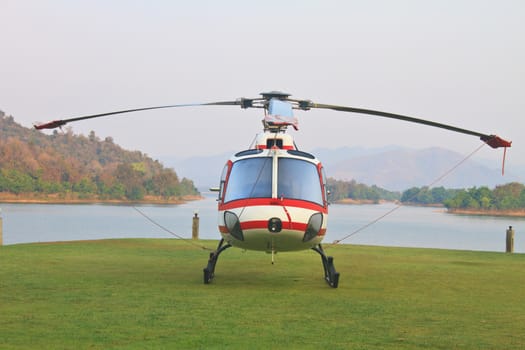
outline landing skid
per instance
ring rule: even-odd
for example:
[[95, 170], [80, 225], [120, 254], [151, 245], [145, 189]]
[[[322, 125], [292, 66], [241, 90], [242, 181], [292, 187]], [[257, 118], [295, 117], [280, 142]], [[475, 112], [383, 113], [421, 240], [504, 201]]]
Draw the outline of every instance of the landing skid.
[[338, 287], [339, 276], [340, 274], [336, 272], [335, 267], [333, 261], [333, 257], [326, 255], [320, 243], [316, 246], [311, 248], [313, 250], [317, 252], [321, 255], [324, 271], [325, 279], [330, 286], [334, 288]]
[[[340, 274], [336, 272], [335, 267], [333, 261], [333, 257], [326, 255], [320, 243], [317, 246], [310, 248], [320, 254], [323, 265], [325, 277], [326, 282], [333, 288], [337, 288]], [[214, 276], [215, 267], [219, 256], [223, 251], [233, 246], [228, 243], [224, 244], [224, 239], [221, 239], [216, 250], [210, 253], [207, 267], [203, 269], [204, 275], [204, 283], [209, 284], [213, 280]]]
[[221, 252], [222, 252], [228, 248], [230, 248], [232, 245], [228, 243], [224, 245], [224, 239], [221, 239], [218, 246], [216, 250], [210, 253], [210, 257], [209, 258], [207, 267], [203, 269], [204, 275], [204, 282], [205, 284], [209, 284], [212, 280], [214, 277], [214, 273], [216, 264], [219, 256]]

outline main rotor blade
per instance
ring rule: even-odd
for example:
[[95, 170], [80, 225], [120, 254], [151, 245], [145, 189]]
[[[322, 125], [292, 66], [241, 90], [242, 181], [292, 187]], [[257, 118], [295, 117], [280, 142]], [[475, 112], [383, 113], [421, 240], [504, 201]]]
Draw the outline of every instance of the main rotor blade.
[[121, 114], [143, 111], [150, 110], [171, 108], [184, 107], [204, 106], [221, 105], [241, 105], [241, 101], [221, 101], [219, 102], [200, 103], [188, 104], [183, 104], [171, 105], [159, 106], [147, 107], [132, 109], [123, 110], [83, 116], [76, 117], [65, 119], [56, 120], [42, 124], [34, 125], [35, 129], [39, 130], [44, 129], [53, 129], [64, 125], [70, 122], [78, 121], [82, 120], [114, 115]]
[[[490, 135], [449, 125], [404, 115], [374, 110], [344, 106], [317, 103], [307, 100], [300, 100], [288, 99], [289, 94], [277, 93], [283, 101], [289, 101], [295, 104], [295, 108], [304, 110], [308, 110], [312, 108], [327, 109], [338, 111], [380, 116], [388, 118], [401, 120], [446, 129], [452, 131], [470, 135], [477, 136], [493, 148], [504, 147], [511, 147], [512, 142], [503, 139], [496, 135]], [[259, 108], [267, 108], [268, 99], [275, 96], [271, 94], [263, 94], [263, 98], [250, 99], [242, 98], [235, 101], [226, 101], [203, 103], [170, 105], [139, 108], [116, 111], [104, 113], [57, 120], [33, 126], [37, 129], [53, 129], [64, 125], [70, 122], [107, 116], [148, 110], [183, 107], [206, 106], [220, 105], [227, 106], [232, 106], [237, 105], [244, 109], [252, 107]]]
[[381, 111], [366, 109], [351, 107], [334, 105], [309, 102], [308, 108], [330, 109], [337, 111], [348, 112], [371, 115], [401, 120], [445, 129], [456, 132], [480, 137], [481, 140], [485, 142], [490, 146], [494, 148], [503, 147], [511, 147], [511, 141], [507, 141], [496, 135], [490, 135], [449, 125], [413, 117]]

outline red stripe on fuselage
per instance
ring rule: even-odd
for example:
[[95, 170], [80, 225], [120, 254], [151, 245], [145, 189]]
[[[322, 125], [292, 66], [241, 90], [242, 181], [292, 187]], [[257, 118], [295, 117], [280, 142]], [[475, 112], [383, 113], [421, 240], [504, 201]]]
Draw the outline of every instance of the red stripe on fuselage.
[[[250, 221], [241, 223], [241, 230], [259, 229], [268, 229], [268, 221]], [[301, 223], [296, 223], [292, 222], [289, 228], [283, 228], [286, 230], [291, 230], [303, 232], [306, 231], [307, 224]], [[226, 226], [219, 225], [219, 229], [220, 233], [228, 234], [229, 232]], [[322, 228], [319, 232], [317, 236], [324, 236], [326, 232], [326, 229]], [[273, 233], [278, 235], [280, 233]]]
[[274, 146], [270, 148], [269, 148], [265, 145], [257, 145], [256, 148], [259, 149], [263, 150], [268, 149], [275, 149], [290, 150], [294, 150], [295, 148], [294, 146], [288, 145], [284, 145], [280, 148]]
[[324, 207], [316, 203], [307, 201], [282, 198], [284, 199], [272, 198], [251, 198], [247, 199], [243, 199], [239, 200], [231, 201], [227, 203], [219, 204], [219, 210], [229, 210], [237, 208], [249, 207], [256, 206], [269, 206], [273, 205], [278, 206], [293, 207], [307, 209], [321, 212], [324, 214], [328, 213], [327, 207]]

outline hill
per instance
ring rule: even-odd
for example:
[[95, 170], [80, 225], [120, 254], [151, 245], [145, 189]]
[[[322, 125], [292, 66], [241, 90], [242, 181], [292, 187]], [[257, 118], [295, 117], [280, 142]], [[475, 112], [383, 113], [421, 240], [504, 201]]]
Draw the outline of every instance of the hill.
[[23, 199], [68, 200], [154, 200], [171, 201], [187, 195], [198, 195], [192, 181], [184, 178], [180, 181], [174, 170], [166, 168], [159, 162], [138, 151], [128, 151], [115, 144], [110, 137], [100, 140], [93, 131], [88, 136], [76, 135], [67, 127], [64, 132], [55, 131], [50, 135], [24, 127], [14, 121], [13, 117], [0, 112], [0, 192], [3, 200]]
[[[309, 151], [320, 159], [325, 167], [327, 176], [339, 180], [353, 180], [369, 186], [375, 185], [390, 191], [403, 191], [413, 187], [420, 187], [427, 186], [438, 177], [450, 169], [465, 156], [456, 152], [443, 148], [410, 149], [397, 146], [388, 146], [381, 148], [346, 147], [334, 149], [325, 149], [321, 148]], [[485, 186], [490, 187], [514, 181], [523, 182], [525, 179], [512, 175], [524, 173], [517, 168], [508, 168], [504, 177], [501, 176], [500, 163], [491, 163], [493, 168], [475, 160], [468, 160], [437, 185], [449, 188], [468, 188], [476, 186]], [[163, 161], [168, 165], [180, 170], [181, 174], [194, 180], [197, 186], [204, 188], [218, 185], [221, 170], [227, 160], [234, 152], [223, 154], [188, 158], [184, 159], [170, 156], [163, 157]]]
[[[393, 146], [388, 148], [359, 150], [355, 148], [334, 150], [325, 150], [321, 149], [316, 151], [321, 160], [326, 155], [324, 162], [328, 175], [337, 179], [352, 179], [370, 185], [375, 185], [393, 191], [402, 191], [415, 186], [418, 187], [427, 186], [448, 171], [465, 157], [461, 154], [444, 148], [436, 147], [421, 149], [411, 149]], [[492, 169], [474, 160], [467, 160], [445, 178], [437, 185], [449, 188], [467, 188], [475, 186], [483, 186], [492, 187], [501, 184], [520, 180], [508, 170], [503, 178], [501, 174], [501, 169], [496, 169], [499, 164]]]

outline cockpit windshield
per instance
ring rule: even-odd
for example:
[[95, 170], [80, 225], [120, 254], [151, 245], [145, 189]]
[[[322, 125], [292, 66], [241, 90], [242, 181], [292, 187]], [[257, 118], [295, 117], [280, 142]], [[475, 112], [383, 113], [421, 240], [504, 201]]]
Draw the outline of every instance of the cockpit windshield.
[[250, 198], [271, 198], [272, 194], [272, 157], [259, 157], [240, 160], [234, 163], [230, 173], [225, 195], [224, 202], [228, 202], [234, 200]]
[[317, 203], [323, 206], [323, 200], [321, 184], [318, 170], [315, 164], [300, 159], [288, 158], [279, 158], [278, 163], [278, 196], [283, 198], [304, 200]]
[[[277, 172], [276, 197], [279, 198], [303, 200], [312, 202], [323, 205], [322, 185], [316, 164], [300, 159], [279, 157], [277, 165]], [[253, 198], [272, 198], [272, 157], [258, 157], [254, 158], [243, 159], [233, 163], [228, 182], [224, 196], [224, 202], [242, 199]]]

